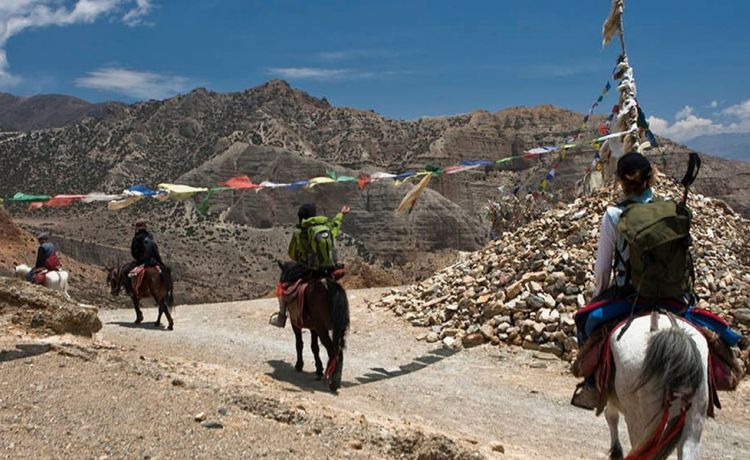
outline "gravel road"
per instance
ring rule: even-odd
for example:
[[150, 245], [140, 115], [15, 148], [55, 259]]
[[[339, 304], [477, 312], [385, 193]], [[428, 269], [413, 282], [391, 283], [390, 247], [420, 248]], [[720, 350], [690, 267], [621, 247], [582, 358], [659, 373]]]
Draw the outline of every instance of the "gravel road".
[[[608, 432], [603, 418], [570, 406], [568, 400], [576, 381], [569, 375], [566, 364], [550, 356], [521, 350], [485, 345], [456, 353], [415, 339], [423, 330], [409, 326], [386, 311], [370, 310], [363, 300], [377, 297], [382, 289], [369, 289], [349, 292], [352, 309], [352, 326], [349, 336], [343, 387], [337, 396], [329, 393], [324, 383], [315, 380], [312, 356], [306, 342], [305, 369], [301, 374], [294, 370], [294, 343], [291, 328], [281, 330], [267, 325], [267, 319], [277, 307], [275, 299], [176, 307], [174, 332], [158, 329], [149, 324], [133, 325], [133, 310], [113, 310], [99, 312], [105, 328], [98, 334], [104, 342], [127, 348], [153, 359], [178, 359], [189, 365], [212, 369], [207, 375], [219, 386], [235, 384], [245, 378], [261, 379], [286, 399], [305, 401], [321, 408], [329, 407], [371, 420], [417, 427], [459, 440], [489, 456], [524, 459], [559, 458], [607, 458]], [[745, 381], [737, 392], [721, 394], [724, 407], [715, 420], [708, 420], [703, 437], [703, 459], [750, 459], [750, 385]], [[156, 309], [145, 309], [146, 322], [155, 320]], [[504, 446], [504, 455], [490, 449], [498, 444]]]

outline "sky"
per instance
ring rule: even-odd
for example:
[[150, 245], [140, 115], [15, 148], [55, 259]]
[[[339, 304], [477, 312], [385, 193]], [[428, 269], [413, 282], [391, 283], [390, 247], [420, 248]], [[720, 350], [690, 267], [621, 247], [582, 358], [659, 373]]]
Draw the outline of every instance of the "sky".
[[[375, 110], [386, 117], [403, 119], [463, 113], [478, 109], [494, 111], [509, 107], [550, 104], [585, 113], [603, 89], [616, 60], [620, 46], [601, 47], [601, 26], [610, 9], [610, 0], [538, 0], [528, 1], [484, 0], [336, 0], [0, 0], [0, 91], [21, 95], [56, 93], [73, 95], [90, 101], [162, 99], [200, 87], [220, 92], [241, 91], [278, 77], [316, 97], [326, 97], [333, 105]], [[682, 142], [703, 133], [750, 132], [750, 1], [626, 0], [624, 29], [630, 63], [634, 67], [639, 102], [657, 133]], [[615, 100], [613, 90], [596, 113], [608, 113]]]

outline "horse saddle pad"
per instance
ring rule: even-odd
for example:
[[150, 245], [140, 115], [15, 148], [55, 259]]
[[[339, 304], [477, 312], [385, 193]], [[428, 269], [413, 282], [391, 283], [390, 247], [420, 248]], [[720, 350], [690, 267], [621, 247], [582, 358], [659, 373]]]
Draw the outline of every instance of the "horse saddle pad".
[[[146, 270], [146, 266], [142, 264], [135, 267], [128, 273], [128, 277], [131, 278], [131, 282], [135, 293], [139, 293], [140, 289]], [[158, 266], [154, 266], [160, 274], [162, 269]]]
[[281, 299], [283, 303], [287, 306], [289, 317], [293, 324], [298, 327], [302, 327], [303, 323], [302, 318], [304, 306], [304, 297], [305, 291], [309, 283], [300, 279], [293, 283], [279, 283], [277, 290], [277, 294]]
[[46, 286], [46, 276], [49, 271], [50, 270], [44, 269], [39, 269], [33, 276], [33, 281], [37, 284], [41, 285]]

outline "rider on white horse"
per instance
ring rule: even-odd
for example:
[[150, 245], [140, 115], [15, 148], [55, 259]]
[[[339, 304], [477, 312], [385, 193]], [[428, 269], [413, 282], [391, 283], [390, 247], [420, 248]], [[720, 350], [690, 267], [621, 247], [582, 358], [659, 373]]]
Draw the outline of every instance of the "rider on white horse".
[[[623, 211], [623, 206], [608, 206], [602, 218], [596, 260], [594, 269], [596, 286], [594, 294], [595, 301], [617, 297], [627, 297], [635, 293], [634, 287], [630, 285], [626, 272], [629, 260], [629, 251], [623, 234], [616, 228]], [[655, 175], [649, 160], [639, 153], [632, 152], [621, 157], [617, 164], [617, 178], [625, 196], [625, 202], [640, 203], [652, 202], [654, 196], [651, 188], [655, 181]], [[572, 404], [578, 407], [593, 409], [599, 400], [599, 392], [594, 381], [594, 377], [590, 376], [581, 390], [574, 397]], [[615, 274], [614, 281], [610, 286], [611, 275], [614, 267]]]
[[37, 234], [37, 240], [39, 244], [36, 261], [34, 265], [27, 275], [27, 279], [29, 282], [33, 282], [37, 273], [42, 270], [57, 270], [61, 267], [58, 256], [56, 247], [53, 243], [49, 242], [49, 235], [45, 232]]

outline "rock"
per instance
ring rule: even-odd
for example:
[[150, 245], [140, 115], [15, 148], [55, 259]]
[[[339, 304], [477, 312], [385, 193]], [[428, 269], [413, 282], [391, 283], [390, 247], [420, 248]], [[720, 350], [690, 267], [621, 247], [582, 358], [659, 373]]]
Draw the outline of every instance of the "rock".
[[197, 422], [201, 422], [205, 420], [206, 419], [206, 415], [204, 412], [200, 412], [194, 416], [194, 420]]
[[429, 343], [434, 343], [438, 341], [439, 339], [439, 334], [438, 334], [434, 332], [431, 332], [427, 334], [426, 338], [426, 342]]
[[223, 429], [224, 425], [220, 422], [214, 421], [204, 421], [200, 424], [205, 428], [210, 429]]
[[507, 287], [505, 290], [505, 295], [506, 299], [512, 299], [516, 297], [520, 294], [522, 289], [522, 285], [521, 282], [515, 282]]
[[735, 319], [739, 322], [747, 324], [750, 323], [750, 309], [746, 308], [739, 308], [732, 313]]
[[229, 413], [228, 412], [227, 408], [223, 407], [219, 407], [217, 411], [220, 415], [225, 416]]
[[534, 294], [536, 295], [530, 295], [526, 300], [526, 305], [527, 305], [533, 309], [538, 309], [542, 308], [545, 304], [545, 302], [543, 298], [538, 295]]
[[348, 447], [355, 450], [361, 450], [363, 447], [363, 443], [359, 440], [353, 440], [348, 443]]
[[483, 337], [487, 340], [491, 340], [494, 336], [494, 329], [491, 325], [487, 324], [483, 324], [485, 325], [481, 326], [480, 331]]
[[[474, 332], [463, 337], [462, 344], [464, 348], [469, 348], [477, 346], [483, 344], [485, 339], [482, 333], [478, 332]], [[490, 336], [491, 337], [492, 333]]]
[[185, 385], [184, 381], [178, 378], [174, 378], [171, 382], [172, 385], [175, 386], [180, 387], [184, 387]]
[[557, 356], [562, 356], [563, 352], [563, 348], [559, 343], [553, 342], [548, 342], [540, 345], [538, 349], [540, 352], [551, 353]]
[[494, 442], [490, 444], [490, 447], [493, 452], [496, 452], [504, 454], [505, 452], [504, 446], [500, 443], [498, 442]]

